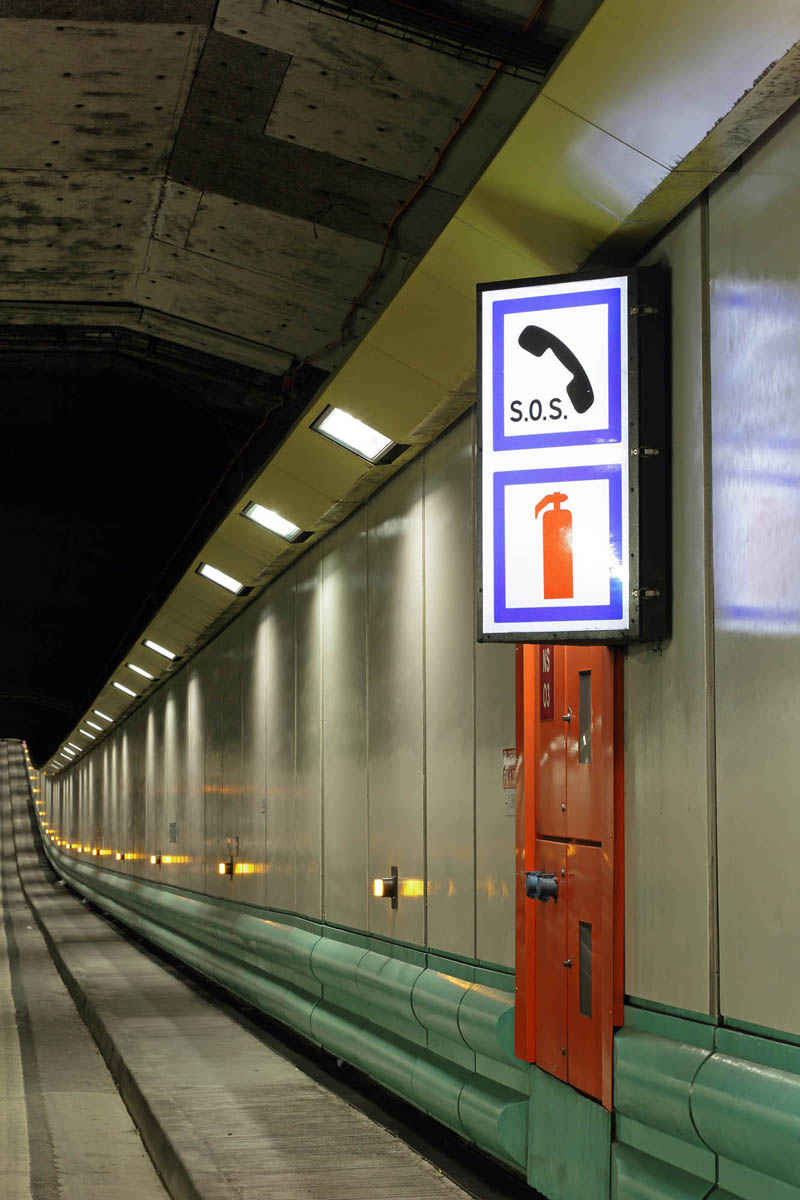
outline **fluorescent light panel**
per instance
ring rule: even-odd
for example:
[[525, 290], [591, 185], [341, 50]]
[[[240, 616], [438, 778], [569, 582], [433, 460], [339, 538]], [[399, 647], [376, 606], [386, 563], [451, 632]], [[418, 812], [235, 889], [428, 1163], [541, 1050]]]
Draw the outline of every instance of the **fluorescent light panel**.
[[325, 436], [358, 454], [369, 461], [375, 462], [392, 444], [392, 440], [340, 408], [331, 408], [311, 426]]
[[113, 686], [119, 690], [132, 697], [136, 697], [138, 694], [131, 689], [124, 685], [116, 681], [113, 681]]
[[131, 670], [149, 680], [153, 680], [155, 677], [150, 673], [144, 669], [130, 662], [126, 665]]
[[93, 713], [109, 723], [113, 723], [113, 718], [100, 711], [95, 709]]
[[87, 719], [87, 724], [91, 726], [92, 728], [101, 732], [103, 731], [103, 728], [95, 722], [91, 721], [92, 720]]
[[145, 639], [142, 644], [160, 655], [170, 660], [175, 660], [178, 656], [178, 655], [157, 643], [149, 639]]
[[301, 528], [282, 517], [278, 513], [255, 502], [250, 502], [243, 511], [242, 515], [260, 526], [288, 541], [293, 541], [301, 532]]
[[81, 727], [78, 731], [85, 736], [86, 736], [92, 740], [96, 740], [96, 736], [85, 729]]
[[67, 743], [67, 747], [68, 746], [72, 749], [77, 752], [81, 751], [82, 747], [79, 746], [73, 743]]
[[67, 755], [70, 760], [76, 757], [74, 752], [66, 748], [62, 749], [62, 754]]
[[235, 594], [240, 594], [244, 589], [244, 585], [239, 581], [207, 563], [201, 563], [197, 569], [197, 573], [229, 591]]

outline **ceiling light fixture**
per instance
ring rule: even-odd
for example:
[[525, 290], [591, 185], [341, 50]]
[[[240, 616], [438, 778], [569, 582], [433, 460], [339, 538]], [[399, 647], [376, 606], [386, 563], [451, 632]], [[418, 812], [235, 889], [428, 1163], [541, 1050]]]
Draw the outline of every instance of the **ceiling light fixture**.
[[290, 542], [298, 540], [302, 532], [301, 528], [282, 517], [276, 512], [255, 502], [249, 502], [240, 514], [252, 522]]
[[99, 710], [93, 709], [93, 713], [109, 723], [113, 723], [113, 718], [112, 718]]
[[247, 595], [253, 588], [247, 587], [237, 580], [218, 569], [206, 563], [200, 563], [196, 570], [196, 573], [220, 586], [230, 592], [236, 595]]
[[81, 727], [78, 731], [85, 736], [86, 736], [92, 740], [96, 740], [96, 736], [85, 729]]
[[[386, 460], [388, 452], [395, 444], [392, 440], [352, 415], [339, 408], [329, 407], [312, 423], [311, 428], [331, 440], [372, 463]], [[402, 453], [403, 447], [397, 452]]]
[[146, 647], [152, 650], [158, 654], [172, 661], [177, 660], [179, 656], [161, 645], [149, 639], [145, 639], [142, 644]]
[[127, 667], [136, 673], [149, 680], [153, 680], [155, 677], [150, 673], [144, 669], [130, 662], [127, 663]]
[[113, 686], [119, 690], [132, 697], [136, 697], [138, 694], [131, 689], [124, 685], [116, 681], [113, 681]]
[[92, 728], [101, 732], [103, 731], [103, 728], [96, 723], [88, 719], [87, 720], [87, 724], [91, 726]]
[[71, 742], [66, 744], [68, 746], [77, 752], [80, 752], [83, 748]]

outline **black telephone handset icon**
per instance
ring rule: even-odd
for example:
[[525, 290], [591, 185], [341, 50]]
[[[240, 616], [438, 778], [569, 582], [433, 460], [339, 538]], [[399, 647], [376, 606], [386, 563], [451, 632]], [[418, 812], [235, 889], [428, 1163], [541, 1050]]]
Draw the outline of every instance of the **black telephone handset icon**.
[[576, 412], [582, 414], [590, 408], [594, 401], [594, 393], [586, 372], [574, 353], [556, 336], [543, 328], [530, 324], [521, 333], [518, 340], [520, 346], [535, 356], [540, 357], [550, 348], [565, 369], [571, 372], [573, 377], [566, 387], [567, 394]]

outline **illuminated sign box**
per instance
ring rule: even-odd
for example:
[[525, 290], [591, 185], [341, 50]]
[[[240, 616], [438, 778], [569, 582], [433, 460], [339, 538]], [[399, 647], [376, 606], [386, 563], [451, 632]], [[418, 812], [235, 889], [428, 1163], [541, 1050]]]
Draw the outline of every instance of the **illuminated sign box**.
[[479, 488], [479, 641], [615, 643], [660, 640], [669, 634], [669, 439], [666, 340], [667, 279], [660, 269], [644, 268], [602, 275], [588, 274], [483, 284], [478, 286]]

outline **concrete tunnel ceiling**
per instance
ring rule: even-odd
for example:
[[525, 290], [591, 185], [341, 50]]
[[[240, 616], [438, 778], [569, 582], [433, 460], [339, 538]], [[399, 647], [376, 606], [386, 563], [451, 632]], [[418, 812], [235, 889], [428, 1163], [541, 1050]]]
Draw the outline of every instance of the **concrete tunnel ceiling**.
[[[41, 456], [43, 433], [32, 435], [30, 471], [60, 460], [62, 483], [37, 507], [19, 509], [9, 576], [32, 576], [27, 589], [6, 589], [4, 733], [28, 738], [42, 763], [96, 702], [120, 719], [136, 705], [110, 686], [143, 633], [190, 655], [243, 606], [193, 573], [200, 554], [258, 591], [304, 549], [257, 529], [238, 515], [245, 496], [283, 512], [316, 539], [342, 520], [474, 402], [474, 288], [477, 281], [575, 270], [584, 263], [626, 263], [729, 165], [800, 95], [796, 0], [728, 0], [725, 6], [644, 6], [637, 0], [506, 0], [414, 6], [404, 0], [227, 0], [153, 5], [95, 0], [6, 0], [0, 25], [4, 115], [0, 143], [0, 345], [7, 381], [27, 380], [9, 411], [20, 421], [31, 372], [70, 417], [46, 426], [56, 450]], [[101, 459], [76, 450], [91, 425], [91, 395], [99, 412], [118, 420], [106, 455], [147, 499], [152, 525], [129, 504], [127, 524], [102, 503], [102, 484], [83, 484], [89, 507], [75, 526], [93, 538], [51, 539], [47, 560], [30, 516], [68, 509], [75, 476]], [[309, 430], [324, 405], [338, 403], [407, 447], [392, 466], [370, 466]], [[60, 589], [107, 638], [71, 648], [69, 628], [41, 642], [28, 615], [35, 600], [56, 621]], [[140, 415], [126, 400], [137, 390], [174, 421], [176, 443], [168, 448], [126, 435]], [[193, 456], [210, 464], [171, 529], [156, 530], [174, 549], [166, 561], [161, 543], [148, 560], [147, 539], [166, 518]], [[214, 454], [203, 454], [209, 417], [238, 447], [214, 482]], [[126, 559], [116, 603], [104, 576]], [[165, 663], [138, 647], [144, 665], [160, 676]]]
[[[0, 108], [0, 350], [4, 385], [2, 475], [6, 528], [0, 695], [0, 736], [26, 737], [37, 762], [53, 754], [180, 579], [243, 489], [278, 446], [329, 373], [344, 361], [457, 207], [469, 187], [527, 107], [570, 35], [595, 6], [593, 0], [546, 0], [529, 32], [519, 33], [534, 7], [528, 0], [462, 0], [422, 6], [378, 0], [358, 4], [176, 0], [5, 0], [0, 23]], [[507, 62], [473, 116], [457, 130], [500, 56]], [[388, 224], [435, 167], [393, 230], [385, 255]]]

